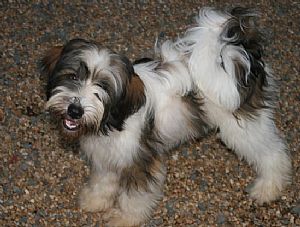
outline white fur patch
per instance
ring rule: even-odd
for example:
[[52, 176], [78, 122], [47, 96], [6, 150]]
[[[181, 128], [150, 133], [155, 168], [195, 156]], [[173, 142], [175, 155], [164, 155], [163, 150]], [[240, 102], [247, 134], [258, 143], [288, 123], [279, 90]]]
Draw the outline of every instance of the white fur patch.
[[110, 54], [108, 50], [104, 49], [99, 50], [95, 48], [87, 50], [85, 50], [82, 55], [78, 56], [85, 61], [89, 69], [105, 69], [109, 67], [110, 63]]
[[109, 170], [111, 166], [116, 167], [120, 170], [128, 166], [130, 166], [139, 148], [139, 142], [141, 134], [141, 130], [143, 125], [143, 120], [141, 116], [144, 110], [142, 110], [128, 118], [125, 122], [125, 127], [123, 131], [114, 130], [110, 132], [109, 136], [90, 136], [81, 138], [81, 148], [93, 162], [95, 168], [99, 171], [104, 171]]
[[240, 98], [237, 86], [237, 82], [235, 73], [235, 62], [239, 62], [245, 69], [247, 77], [250, 71], [250, 62], [247, 54], [241, 47], [230, 45], [225, 45], [226, 43], [220, 38], [226, 22], [230, 17], [226, 14], [207, 8], [205, 8], [200, 11], [197, 21], [198, 25], [188, 30], [185, 35], [176, 41], [175, 46], [182, 55], [189, 55], [187, 62], [193, 79], [202, 92], [204, 96], [216, 104], [223, 107], [232, 112], [240, 106]]
[[[156, 128], [163, 138], [165, 143], [172, 147], [195, 136], [190, 126], [190, 119], [194, 118], [182, 101], [182, 97], [188, 94], [188, 92], [192, 90], [193, 86], [192, 80], [186, 66], [181, 62], [177, 60], [168, 60], [167, 69], [163, 67], [156, 70], [154, 68], [158, 66], [153, 62], [144, 64], [136, 65], [135, 68], [136, 73], [140, 76], [144, 83], [146, 90], [147, 101], [146, 108], [154, 108], [155, 112], [155, 122]], [[165, 53], [165, 59], [168, 59], [168, 53]]]

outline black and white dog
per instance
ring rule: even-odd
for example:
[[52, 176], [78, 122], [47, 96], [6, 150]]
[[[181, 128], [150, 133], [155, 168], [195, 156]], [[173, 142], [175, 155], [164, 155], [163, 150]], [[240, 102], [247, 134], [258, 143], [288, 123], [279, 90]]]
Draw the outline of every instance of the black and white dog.
[[236, 8], [227, 13], [209, 8], [203, 8], [197, 18], [197, 25], [187, 31], [185, 35], [174, 42], [166, 41], [158, 46], [160, 59], [156, 60], [144, 59], [133, 65], [128, 59], [109, 50], [96, 43], [79, 39], [72, 40], [64, 46], [51, 49], [42, 61], [44, 72], [49, 76], [47, 88], [48, 102], [47, 109], [61, 119], [62, 131], [67, 137], [80, 140], [81, 148], [87, 155], [93, 164], [90, 182], [82, 191], [80, 197], [80, 208], [89, 211], [106, 211], [105, 217], [111, 226], [128, 226], [137, 225], [147, 220], [161, 197], [165, 173], [164, 158], [169, 150], [186, 141], [204, 136], [211, 128], [219, 128], [221, 139], [241, 157], [245, 158], [257, 170], [258, 176], [250, 195], [260, 203], [276, 199], [290, 179], [291, 164], [285, 143], [279, 136], [273, 120], [273, 112], [276, 93], [276, 89], [271, 73], [262, 60], [262, 50], [257, 33], [251, 24], [251, 18], [257, 15], [253, 11], [243, 8]]

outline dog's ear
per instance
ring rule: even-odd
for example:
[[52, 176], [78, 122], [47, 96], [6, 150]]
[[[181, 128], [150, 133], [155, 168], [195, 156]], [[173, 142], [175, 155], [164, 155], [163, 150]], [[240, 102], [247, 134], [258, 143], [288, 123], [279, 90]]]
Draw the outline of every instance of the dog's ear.
[[145, 94], [144, 85], [141, 79], [135, 74], [133, 74], [131, 79], [120, 98], [111, 109], [111, 114], [108, 123], [115, 128], [119, 130], [122, 130], [124, 125], [124, 121], [131, 115], [137, 112], [145, 103], [146, 99]]
[[42, 59], [40, 63], [40, 67], [42, 72], [42, 74], [44, 74], [48, 76], [50, 76], [52, 73], [59, 58], [60, 58], [63, 48], [63, 46], [55, 46], [50, 49]]
[[134, 74], [133, 75], [133, 76], [127, 87], [122, 99], [118, 101], [120, 106], [121, 112], [122, 112], [129, 115], [134, 113], [146, 102], [144, 86], [143, 82], [138, 75]]
[[122, 130], [124, 125], [124, 121], [131, 115], [135, 113], [145, 104], [146, 100], [145, 94], [144, 83], [137, 74], [135, 74], [133, 66], [129, 59], [125, 57], [120, 57], [118, 61], [114, 62], [119, 69], [119, 72], [122, 79], [122, 93], [112, 102], [108, 112], [106, 112], [104, 119], [105, 119], [102, 123], [102, 132], [107, 133], [107, 129], [111, 129], [114, 128], [120, 131]]
[[127, 77], [127, 81], [126, 85], [123, 89], [122, 95], [121, 95], [116, 104], [112, 110], [112, 114], [114, 118], [118, 120], [120, 126], [122, 127], [125, 120], [131, 115], [138, 111], [144, 104], [146, 100], [144, 86], [143, 82], [140, 78], [134, 71], [133, 65], [129, 59], [124, 56], [121, 56], [121, 60], [124, 68], [122, 70], [123, 76]]
[[47, 100], [49, 100], [50, 96], [50, 87], [51, 76], [56, 65], [61, 55], [63, 48], [63, 46], [55, 46], [48, 50], [46, 54], [39, 63], [39, 66], [41, 73], [42, 76], [46, 76], [48, 81], [47, 84], [46, 91], [47, 89], [46, 94]]
[[130, 81], [133, 75], [134, 77], [134, 70], [132, 62], [126, 57], [122, 55], [119, 56], [123, 65], [121, 65], [125, 68], [121, 70], [126, 73], [127, 73], [127, 77]]

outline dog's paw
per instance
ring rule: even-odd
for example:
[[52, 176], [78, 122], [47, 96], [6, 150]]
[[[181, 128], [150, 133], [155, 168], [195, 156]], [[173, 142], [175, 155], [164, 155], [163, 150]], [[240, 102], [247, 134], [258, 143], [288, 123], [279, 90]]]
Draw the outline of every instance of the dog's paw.
[[79, 204], [81, 209], [87, 211], [91, 212], [98, 211], [104, 211], [112, 207], [113, 203], [113, 199], [109, 197], [102, 195], [103, 194], [99, 192], [91, 189], [90, 187], [86, 186], [81, 192], [79, 199]]
[[135, 217], [129, 214], [122, 212], [120, 209], [114, 208], [112, 209], [111, 209], [103, 215], [103, 219], [107, 222], [107, 226], [110, 227], [121, 227], [138, 226], [140, 223], [141, 225], [142, 220], [139, 220], [138, 217]]
[[250, 196], [254, 199], [260, 204], [267, 203], [277, 199], [280, 195], [282, 186], [276, 184], [272, 181], [263, 179], [264, 178], [258, 178], [250, 190]]

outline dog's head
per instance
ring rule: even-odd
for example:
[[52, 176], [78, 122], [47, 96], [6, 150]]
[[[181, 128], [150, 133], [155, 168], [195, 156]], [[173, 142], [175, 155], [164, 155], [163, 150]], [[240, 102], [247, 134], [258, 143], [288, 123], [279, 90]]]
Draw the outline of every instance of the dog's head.
[[125, 57], [117, 54], [95, 43], [81, 39], [75, 39], [70, 41], [64, 46], [52, 48], [42, 60], [41, 64], [42, 68], [42, 72], [48, 76], [47, 91], [47, 99], [46, 108], [61, 120], [63, 131], [67, 136], [77, 137], [83, 134], [97, 134], [100, 132], [107, 135], [109, 130], [122, 130], [125, 119], [130, 115], [137, 111], [145, 102], [144, 89], [143, 83], [138, 76], [134, 74], [132, 63]]

